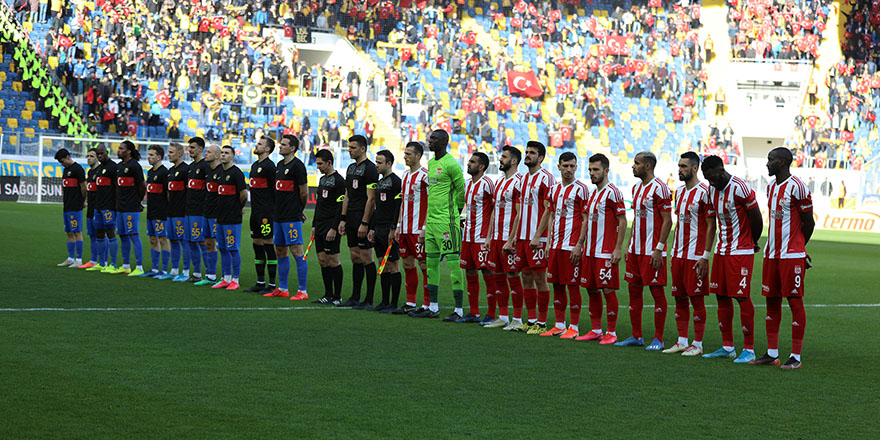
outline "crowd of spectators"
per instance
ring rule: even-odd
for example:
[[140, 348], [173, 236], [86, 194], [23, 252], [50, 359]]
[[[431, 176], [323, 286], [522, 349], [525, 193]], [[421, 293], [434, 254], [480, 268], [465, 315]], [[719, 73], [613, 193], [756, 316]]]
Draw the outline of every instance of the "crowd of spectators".
[[817, 55], [822, 33], [825, 29], [827, 18], [831, 12], [831, 0], [726, 0], [729, 8], [727, 17], [732, 54], [733, 58], [756, 59], [803, 60], [814, 61]]

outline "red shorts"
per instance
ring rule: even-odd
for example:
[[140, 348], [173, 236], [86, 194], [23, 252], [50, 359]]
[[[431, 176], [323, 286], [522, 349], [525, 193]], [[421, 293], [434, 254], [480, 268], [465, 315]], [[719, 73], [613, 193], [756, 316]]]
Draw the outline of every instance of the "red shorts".
[[628, 253], [626, 255], [626, 267], [625, 279], [630, 285], [649, 286], [665, 286], [667, 283], [667, 277], [666, 258], [662, 257], [662, 265], [660, 269], [656, 270], [651, 266], [650, 255], [639, 255]]
[[426, 256], [424, 246], [423, 244], [419, 242], [419, 234], [401, 234], [398, 236], [399, 250], [399, 254], [401, 258], [411, 257], [415, 257], [416, 260], [425, 260]]
[[572, 264], [571, 259], [571, 251], [552, 249], [549, 252], [549, 258], [547, 274], [547, 282], [562, 285], [579, 285], [580, 277], [580, 266]]
[[537, 249], [532, 249], [529, 240], [518, 240], [517, 245], [517, 270], [521, 271], [526, 270], [530, 270], [534, 272], [544, 272], [548, 264], [548, 243], [542, 241]]
[[597, 290], [602, 289], [615, 290], [619, 290], [619, 264], [612, 264], [610, 259], [597, 258], [583, 256], [581, 264], [581, 273], [580, 282], [581, 286], [589, 290]]
[[483, 249], [483, 243], [476, 243], [464, 242], [462, 245], [460, 257], [460, 267], [463, 269], [488, 269], [488, 256], [489, 252]]
[[762, 295], [768, 297], [804, 297], [804, 280], [806, 269], [806, 263], [805, 258], [783, 259], [770, 259], [764, 258], [763, 264]]
[[517, 255], [514, 251], [509, 253], [503, 251], [503, 246], [506, 241], [498, 239], [500, 240], [492, 240], [490, 243], [490, 248], [488, 258], [488, 268], [492, 271], [498, 273], [510, 273], [517, 272], [516, 263]]
[[710, 294], [734, 298], [750, 298], [751, 278], [752, 278], [754, 255], [721, 255], [715, 254], [711, 270], [711, 276], [709, 290]]
[[704, 280], [698, 279], [696, 270], [694, 267], [696, 260], [683, 259], [674, 257], [671, 260], [671, 292], [672, 296], [704, 296], [708, 294], [708, 289], [704, 288]]

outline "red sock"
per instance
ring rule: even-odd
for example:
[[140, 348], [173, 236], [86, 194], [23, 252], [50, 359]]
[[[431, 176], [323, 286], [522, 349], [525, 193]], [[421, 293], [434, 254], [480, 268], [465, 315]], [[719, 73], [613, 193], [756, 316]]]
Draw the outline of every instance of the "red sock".
[[414, 304], [416, 303], [416, 299], [418, 284], [418, 272], [416, 268], [409, 268], [405, 270], [406, 299], [407, 303]]
[[792, 354], [800, 355], [802, 349], [805, 332], [806, 322], [806, 315], [802, 297], [789, 297], [788, 300], [792, 313]]
[[601, 290], [588, 290], [589, 302], [589, 312], [592, 330], [597, 330], [602, 328], [602, 312], [603, 304]]
[[537, 320], [537, 290], [533, 288], [529, 289], [523, 288], [523, 297], [525, 305], [527, 311], [528, 321], [533, 322]]
[[[582, 304], [582, 297], [579, 285], [569, 285], [568, 290], [570, 298], [570, 325], [578, 326], [579, 322], [580, 312]], [[601, 312], [601, 305], [600, 307], [600, 314]]]
[[718, 317], [719, 325], [722, 335], [722, 340], [723, 346], [732, 347], [733, 345], [733, 332], [732, 328], [733, 314], [733, 306], [731, 298], [727, 297], [718, 296]]
[[512, 299], [512, 304], [514, 312], [513, 317], [515, 319], [521, 319], [522, 315], [523, 299], [524, 294], [522, 284], [519, 276], [507, 277]]
[[754, 319], [755, 311], [754, 306], [750, 298], [746, 298], [740, 302], [739, 300], [741, 321], [744, 338], [744, 349], [754, 350]]
[[705, 306], [705, 296], [696, 296], [690, 298], [693, 305], [694, 313], [694, 324], [695, 334], [694, 341], [698, 341], [702, 342], [704, 336], [706, 324], [707, 314]]
[[607, 324], [607, 332], [616, 332], [616, 325], [619, 309], [619, 302], [615, 291], [611, 291], [604, 294], [606, 304]]
[[495, 275], [487, 271], [483, 271], [483, 278], [486, 285], [487, 311], [485, 316], [497, 317], [495, 312], [496, 300], [496, 293], [498, 289], [496, 287], [496, 279]]
[[557, 284], [553, 284], [553, 291], [554, 301], [553, 301], [555, 313], [555, 323], [565, 323], [565, 316], [567, 305], [567, 299], [568, 301], [566, 290], [564, 285]]
[[479, 294], [480, 290], [479, 279], [478, 275], [466, 275], [466, 285], [468, 297], [469, 309], [470, 307], [469, 313], [475, 316], [479, 315]]
[[667, 300], [665, 296], [665, 292], [663, 286], [650, 286], [649, 289], [652, 295], [654, 302], [654, 314], [655, 334], [655, 338], [661, 341], [663, 340], [665, 325], [665, 321], [667, 314]]
[[766, 297], [767, 309], [767, 316], [765, 320], [766, 329], [768, 341], [768, 349], [778, 349], [778, 344], [782, 311], [782, 297]]
[[[550, 298], [550, 290], [544, 291], [537, 291], [538, 317], [538, 321], [543, 323], [547, 323], [547, 317]], [[564, 318], [564, 311], [563, 316]]]
[[430, 304], [430, 296], [427, 285], [428, 279], [427, 273], [427, 269], [422, 269], [423, 283], [423, 293], [424, 297], [423, 301], [423, 305], [426, 309]]
[[642, 286], [629, 285], [628, 289], [629, 291], [629, 311], [632, 327], [632, 334], [634, 338], [642, 338], [642, 309], [643, 307]]
[[508, 277], [503, 273], [494, 273], [496, 291], [495, 300], [498, 306], [499, 317], [502, 316], [509, 316], [509, 310], [508, 308], [510, 292], [508, 288]]
[[674, 297], [676, 305], [675, 310], [675, 318], [677, 326], [679, 338], [688, 338], [689, 324], [690, 319], [689, 312], [689, 304], [687, 296], [678, 296]]

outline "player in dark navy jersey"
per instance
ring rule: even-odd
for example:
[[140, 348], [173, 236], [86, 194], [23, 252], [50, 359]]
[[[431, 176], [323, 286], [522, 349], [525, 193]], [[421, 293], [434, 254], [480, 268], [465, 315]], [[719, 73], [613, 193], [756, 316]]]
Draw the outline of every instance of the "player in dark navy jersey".
[[116, 235], [116, 174], [117, 170], [116, 163], [110, 160], [105, 146], [99, 145], [95, 152], [100, 163], [96, 171], [95, 221], [96, 234], [98, 238], [99, 253], [101, 257], [99, 265], [103, 267], [102, 273], [117, 273], [116, 265], [118, 245]]
[[220, 161], [220, 148], [216, 145], [209, 145], [205, 150], [205, 161], [209, 166], [206, 178], [206, 192], [204, 215], [206, 222], [204, 237], [206, 249], [205, 260], [205, 277], [201, 280], [195, 283], [195, 285], [212, 285], [216, 283], [216, 269], [219, 256], [217, 248], [217, 242], [223, 238], [217, 238], [221, 233], [217, 226], [216, 221], [217, 214], [216, 209], [216, 203], [218, 195], [217, 188], [219, 184], [219, 179], [222, 172], [222, 167]]
[[56, 266], [76, 268], [82, 264], [83, 241], [82, 232], [82, 212], [87, 191], [85, 172], [81, 165], [73, 161], [68, 150], [63, 148], [55, 153], [55, 159], [64, 167], [62, 183], [64, 228], [67, 235], [67, 242], [68, 258]]
[[158, 145], [149, 146], [148, 161], [151, 166], [147, 176], [147, 233], [151, 247], [151, 254], [152, 270], [144, 274], [145, 277], [155, 277], [165, 275], [170, 261], [170, 247], [167, 239], [168, 231], [168, 193], [167, 189], [168, 175], [168, 169], [161, 163], [164, 156], [164, 149]]
[[223, 279], [211, 287], [217, 289], [236, 290], [240, 288], [239, 279], [241, 264], [240, 247], [241, 235], [242, 211], [248, 199], [248, 192], [243, 173], [233, 162], [235, 155], [234, 149], [227, 145], [222, 148], [220, 172], [217, 180], [216, 219], [218, 232], [217, 237], [218, 243], [222, 256], [222, 269]]
[[[171, 264], [169, 273], [157, 279], [169, 279], [180, 282], [186, 281], [189, 277], [190, 253], [187, 239], [186, 210], [186, 190], [188, 175], [188, 165], [183, 160], [185, 148], [179, 143], [171, 143], [168, 150], [168, 158], [172, 165], [168, 172], [168, 180], [167, 184], [169, 208], [168, 214], [169, 222], [167, 231], [171, 250]], [[182, 259], [182, 272], [177, 272]]]
[[203, 157], [205, 142], [201, 137], [194, 137], [188, 140], [188, 150], [190, 157], [193, 161], [189, 164], [186, 199], [186, 214], [190, 255], [190, 260], [192, 264], [192, 275], [185, 281], [194, 283], [201, 280], [201, 261], [206, 258], [205, 236], [210, 232], [206, 227], [206, 220], [204, 214], [207, 191], [207, 177], [210, 167]]
[[90, 260], [83, 265], [78, 267], [90, 271], [96, 271], [104, 269], [98, 265], [98, 241], [95, 229], [94, 218], [96, 190], [97, 188], [95, 183], [96, 169], [99, 163], [97, 159], [96, 148], [90, 148], [87, 152], [87, 161], [89, 168], [86, 174], [87, 195], [86, 206], [86, 230], [90, 240]]
[[[245, 292], [265, 294], [275, 291], [277, 260], [273, 237], [275, 203], [274, 199], [275, 177], [276, 167], [268, 156], [274, 151], [275, 145], [274, 139], [263, 135], [252, 152], [257, 156], [257, 160], [251, 167], [249, 177], [249, 183], [251, 203], [250, 228], [255, 260], [254, 262], [257, 276], [257, 283]], [[266, 270], [268, 270], [268, 284], [266, 280]]]
[[[143, 208], [142, 203], [146, 190], [143, 170], [139, 163], [140, 153], [132, 142], [125, 140], [119, 146], [117, 152], [120, 162], [117, 166], [117, 227], [121, 242], [123, 265], [120, 272], [135, 276], [143, 275], [143, 249], [139, 234], [140, 215]], [[136, 265], [133, 271], [130, 266], [130, 256], [132, 249], [134, 252]]]

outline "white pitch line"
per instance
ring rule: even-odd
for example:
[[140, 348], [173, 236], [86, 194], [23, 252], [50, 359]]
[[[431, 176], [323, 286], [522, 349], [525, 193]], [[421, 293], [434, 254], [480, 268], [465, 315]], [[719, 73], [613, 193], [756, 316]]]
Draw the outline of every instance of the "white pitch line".
[[[155, 311], [215, 311], [219, 312], [230, 311], [272, 311], [325, 310], [347, 310], [345, 309], [326, 307], [313, 307], [308, 306], [304, 307], [115, 307], [99, 308], [95, 307], [79, 308], [0, 308], [0, 312], [140, 312], [144, 311], [148, 312]], [[880, 307], [880, 303], [876, 304], [804, 304], [808, 308], [871, 308]], [[715, 305], [706, 305], [707, 308], [713, 308], [718, 307]], [[766, 307], [762, 304], [755, 304], [756, 307]], [[444, 309], [452, 309], [452, 307], [440, 307]], [[648, 308], [650, 304], [644, 306]], [[621, 306], [621, 308], [626, 308], [626, 306]]]

